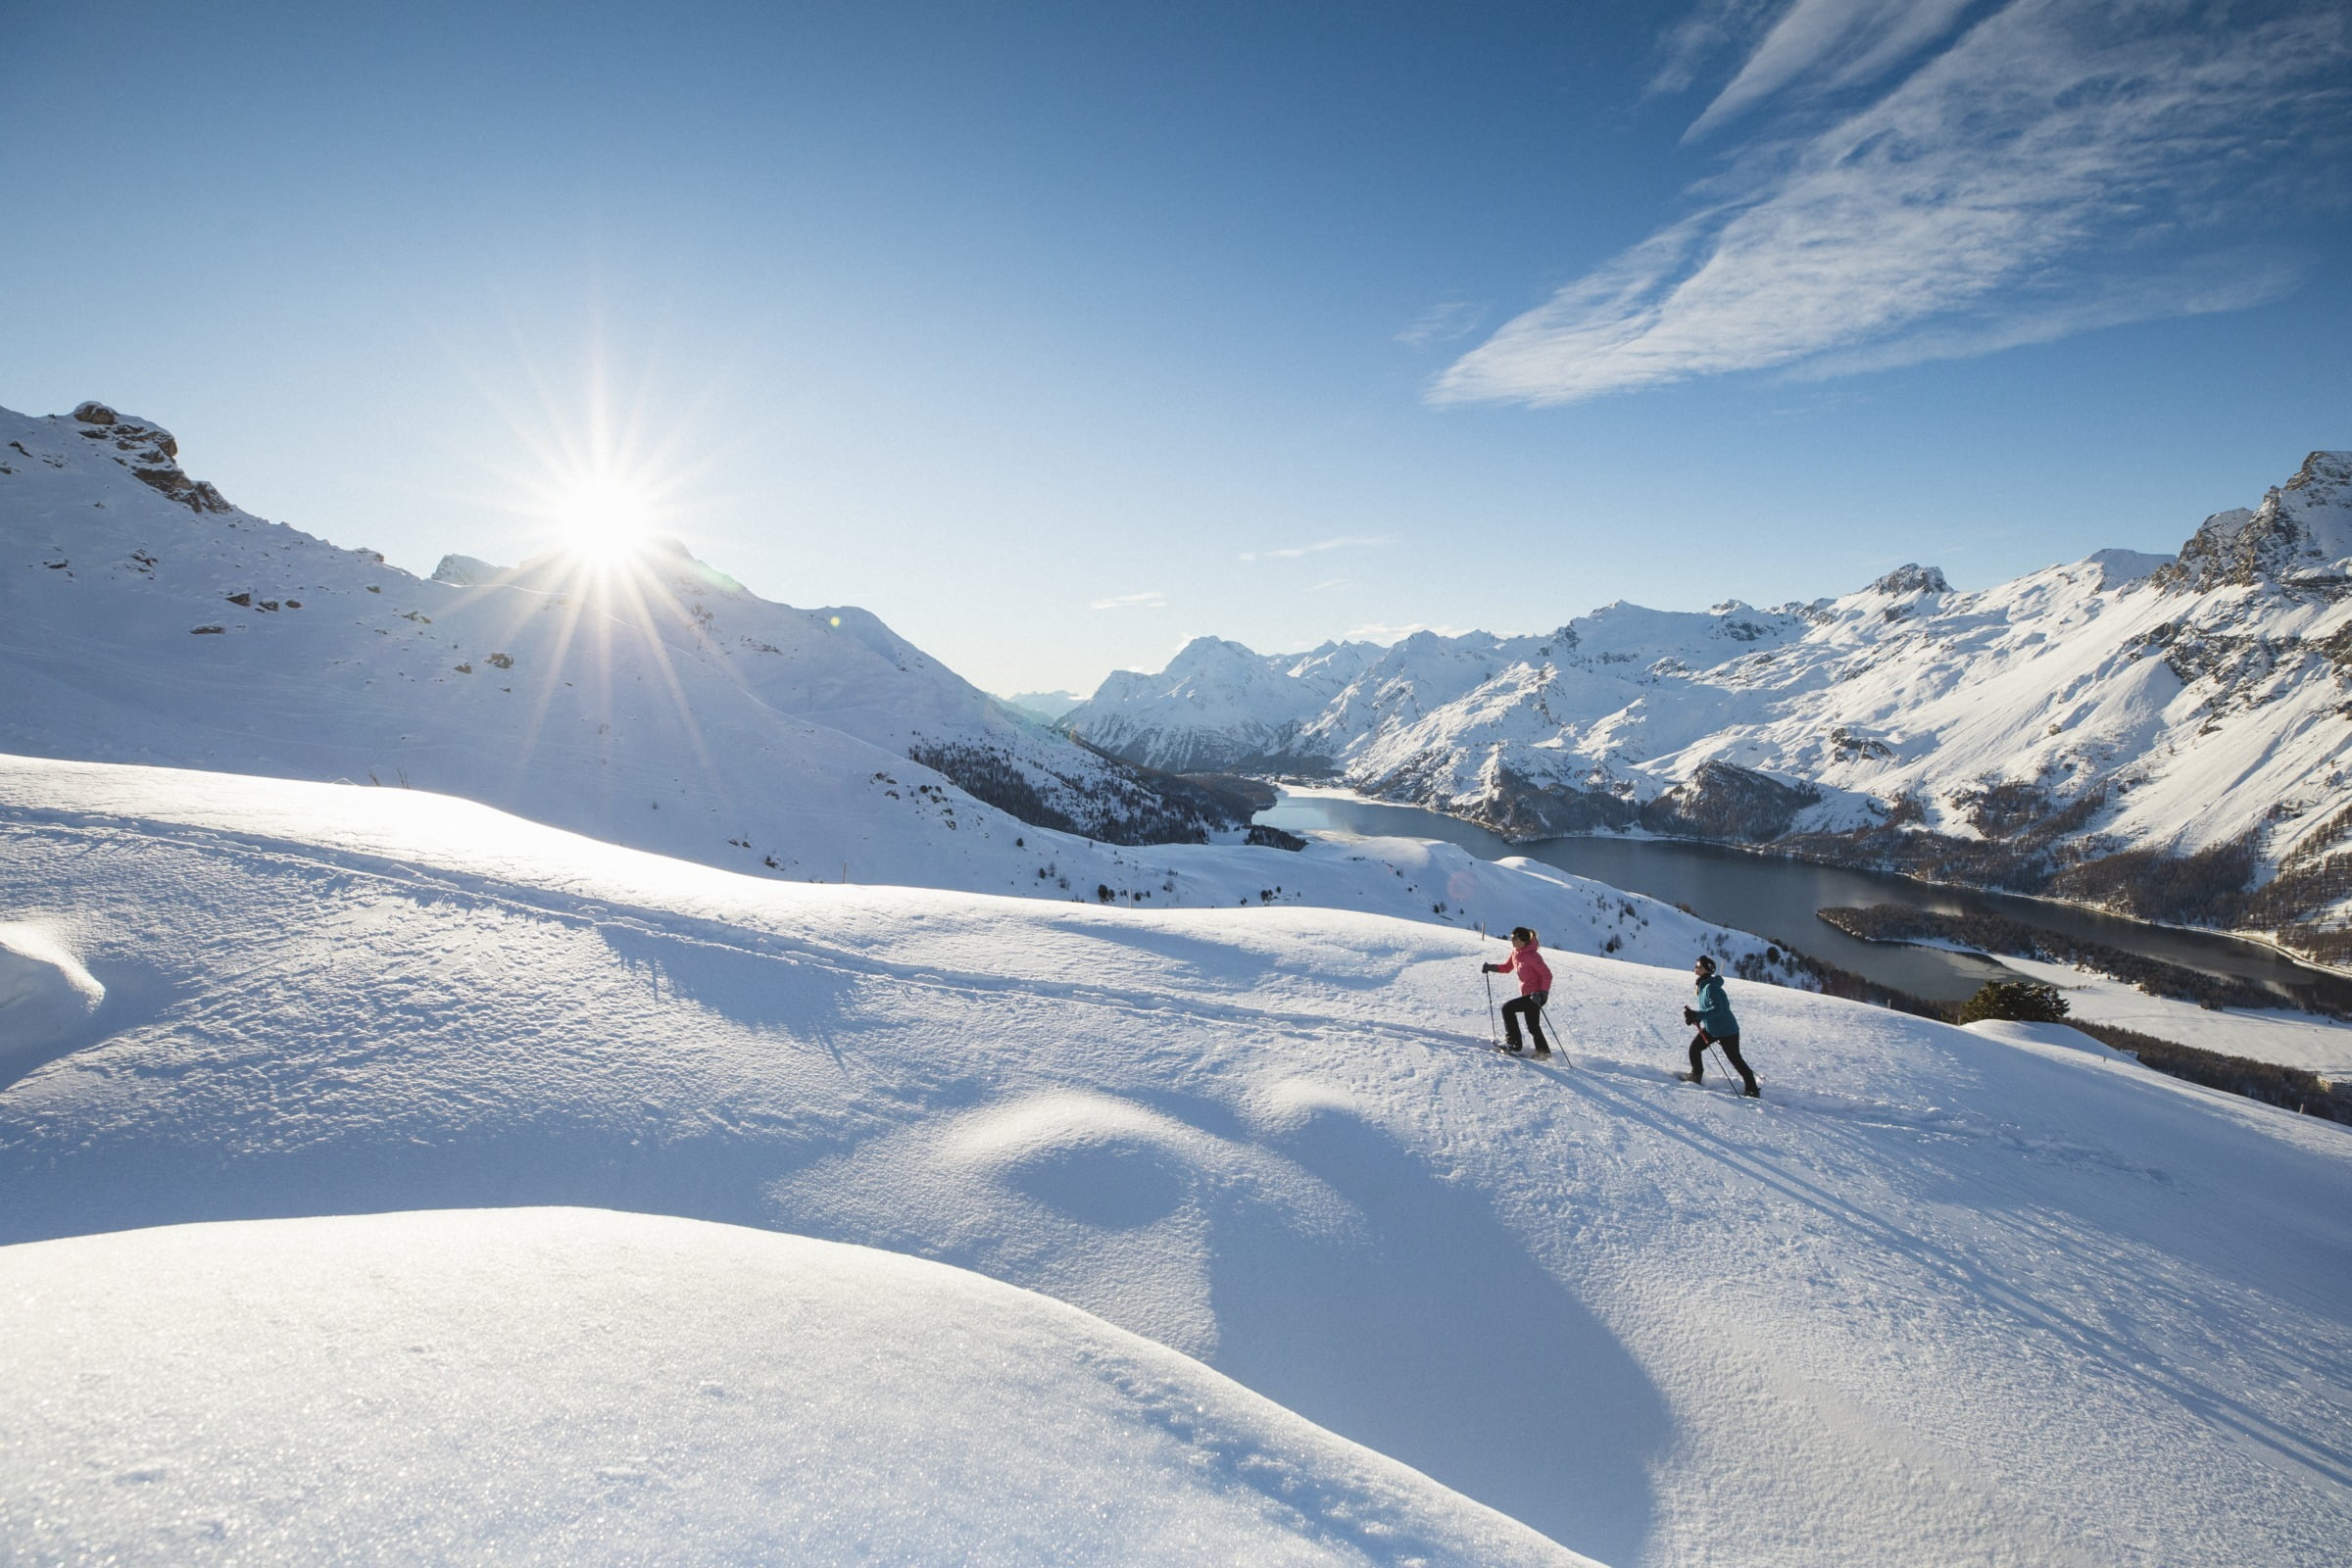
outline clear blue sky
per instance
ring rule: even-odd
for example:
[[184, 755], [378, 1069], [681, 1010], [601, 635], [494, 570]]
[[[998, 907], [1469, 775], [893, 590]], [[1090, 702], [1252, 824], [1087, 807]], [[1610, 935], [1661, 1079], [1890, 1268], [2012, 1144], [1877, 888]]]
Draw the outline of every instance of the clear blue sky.
[[2330, 0], [2269, 7], [1962, 0], [1703, 0], [1698, 4], [1029, 6], [62, 6], [0, 0], [2, 404], [41, 414], [95, 396], [173, 427], [189, 466], [249, 509], [428, 572], [444, 551], [513, 562], [547, 544], [546, 490], [604, 454], [660, 497], [662, 526], [760, 593], [797, 605], [861, 604], [991, 690], [1092, 686], [1110, 666], [1156, 667], [1189, 636], [1214, 632], [1269, 650], [1419, 625], [1533, 631], [1620, 597], [1673, 609], [1840, 593], [1908, 559], [1975, 587], [2107, 545], [2171, 550], [2208, 511], [2254, 503], [2312, 448], [2352, 444], [2352, 25]]

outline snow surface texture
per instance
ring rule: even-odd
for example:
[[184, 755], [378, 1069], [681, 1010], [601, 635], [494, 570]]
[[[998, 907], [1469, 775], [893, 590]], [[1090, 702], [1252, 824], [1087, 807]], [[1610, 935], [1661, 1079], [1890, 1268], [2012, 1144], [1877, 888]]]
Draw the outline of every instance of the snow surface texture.
[[1062, 1564], [1576, 1564], [1585, 1560], [1379, 1456], [1340, 1441], [1184, 1357], [1054, 1301], [932, 1262], [682, 1219], [527, 1208], [174, 1227], [0, 1249], [0, 1320], [11, 1348], [0, 1378], [0, 1543], [10, 1562], [331, 1563], [410, 1562]]
[[[12, 763], [0, 856], [13, 919], [41, 922], [107, 990], [89, 1037], [0, 1091], [0, 1237], [20, 1243], [173, 1222], [547, 1202], [687, 1216], [883, 1247], [1032, 1287], [1198, 1359], [1312, 1421], [1610, 1564], [2333, 1565], [2352, 1533], [2352, 1140], [2338, 1127], [2184, 1085], [2053, 1034], [1964, 1031], [1790, 990], [1731, 983], [1765, 1101], [1677, 1083], [1687, 975], [1558, 952], [1552, 1020], [1576, 1066], [1541, 1067], [1491, 1054], [1477, 961], [1500, 947], [1437, 923], [1304, 907], [1167, 911], [753, 879], [589, 843], [430, 796], [61, 763]], [[159, 1397], [60, 1413], [56, 1437], [104, 1431], [102, 1486], [76, 1471], [61, 1525], [97, 1538], [180, 1526], [159, 1503], [194, 1416]], [[683, 1482], [656, 1441], [687, 1395], [648, 1374], [604, 1458], [622, 1491]], [[1, 1557], [26, 1554], [30, 1519], [59, 1472], [46, 1460], [0, 1471]], [[48, 1388], [130, 1362], [119, 1335], [93, 1352], [16, 1354], [8, 1377]], [[464, 1335], [372, 1337], [351, 1348], [364, 1372], [413, 1342], [419, 1368], [467, 1366]], [[1194, 1493], [1241, 1530], [1258, 1502], [1213, 1470]], [[959, 1421], [987, 1365], [914, 1383]], [[303, 1418], [352, 1432], [345, 1383], [312, 1381]], [[1097, 1390], [1072, 1428], [1135, 1430], [1134, 1407]], [[458, 1419], [411, 1390], [389, 1408], [428, 1440]], [[865, 1403], [875, 1443], [920, 1419], [889, 1399]], [[49, 1346], [72, 1343], [70, 1324], [12, 1294]], [[1176, 1483], [1165, 1466], [1137, 1482], [1147, 1511]], [[1008, 1453], [1041, 1452], [1054, 1434], [1008, 1429]], [[526, 1274], [501, 1295], [536, 1322]], [[265, 1268], [223, 1237], [222, 1270]], [[628, 1492], [637, 1525], [673, 1503]], [[613, 1306], [615, 1355], [642, 1320]]]
[[[1334, 644], [1305, 655], [1259, 656], [1233, 642], [1200, 638], [1158, 675], [1117, 672], [1066, 723], [1095, 744], [1154, 764], [1333, 768], [1350, 786], [1534, 835], [1601, 826], [1724, 763], [1812, 787], [1820, 798], [1735, 838], [1873, 825], [1898, 801], [1915, 800], [1919, 825], [1968, 840], [1986, 836], [1983, 792], [2005, 784], [2037, 792], [2035, 817], [2091, 802], [2066, 833], [2107, 852], [2147, 846], [2182, 854], [2252, 834], [2271, 864], [2345, 851], [2352, 820], [2338, 813], [2352, 783], [2352, 453], [2317, 453], [2258, 509], [2215, 515], [2174, 559], [2112, 549], [1975, 593], [1953, 592], [1936, 569], [1909, 566], [1844, 597], [1761, 611], [1734, 601], [1702, 612], [1667, 612], [1615, 603], [1537, 636], [1417, 634], [1390, 648]], [[2322, 918], [2352, 921], [2352, 899]]]

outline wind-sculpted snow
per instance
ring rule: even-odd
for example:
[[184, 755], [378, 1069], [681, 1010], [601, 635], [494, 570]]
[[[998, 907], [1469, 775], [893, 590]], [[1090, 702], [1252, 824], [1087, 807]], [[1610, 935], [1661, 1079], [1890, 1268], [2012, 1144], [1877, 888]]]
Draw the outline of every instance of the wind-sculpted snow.
[[83, 1034], [105, 997], [105, 989], [48, 930], [33, 924], [0, 921], [0, 1078], [14, 1078], [36, 1054], [71, 1043]]
[[[0, 1218], [13, 1279], [75, 1280], [107, 1356], [74, 1344], [63, 1304], [5, 1375], [48, 1393], [124, 1366], [146, 1307], [104, 1282], [148, 1268], [172, 1283], [152, 1321], [198, 1332], [235, 1293], [107, 1231], [174, 1223], [534, 1203], [632, 1210], [881, 1246], [1037, 1290], [1207, 1363], [1264, 1396], [1606, 1563], [2331, 1564], [2352, 1525], [2352, 1140], [2336, 1127], [2189, 1087], [2061, 1036], [1972, 1033], [1783, 988], [1731, 983], [1763, 1102], [1678, 1083], [1688, 975], [1557, 951], [1551, 1020], [1574, 1063], [1564, 1071], [1493, 1054], [1477, 962], [1499, 947], [1444, 924], [1298, 905], [1173, 911], [754, 879], [587, 842], [432, 796], [49, 762], [0, 769], [0, 917], [37, 926], [105, 991], [87, 1029], [0, 1088]], [[792, 1425], [765, 1395], [728, 1415], [666, 1389], [754, 1376], [763, 1282], [723, 1347], [653, 1268], [593, 1268], [529, 1295], [536, 1268], [508, 1271], [523, 1325], [479, 1352], [497, 1410], [569, 1411], [570, 1374], [534, 1404], [498, 1362], [551, 1312], [612, 1325], [608, 1360], [577, 1328], [551, 1343], [616, 1381], [577, 1436], [533, 1435], [522, 1472], [564, 1500], [593, 1484], [563, 1466], [611, 1466], [626, 1530], [653, 1529], [707, 1475], [712, 1531], [742, 1522], [749, 1453], [693, 1461], [717, 1434], [829, 1430], [886, 1446], [936, 1396], [956, 1432], [996, 1397], [987, 1343], [897, 1380], [879, 1344], [858, 1413], [830, 1402]], [[241, 1403], [202, 1436], [158, 1398], [34, 1404], [33, 1457], [0, 1466], [0, 1554], [26, 1556], [35, 1520], [105, 1534], [202, 1529], [172, 1469], [252, 1434]], [[1077, 1441], [1141, 1442], [1135, 1406], [1072, 1370], [1104, 1331], [1075, 1321], [1030, 1346], [1036, 1392], [971, 1463], [1043, 1464], [1062, 1399]], [[439, 1249], [416, 1245], [349, 1348], [366, 1380], [406, 1352], [453, 1388], [476, 1363], [460, 1314], [408, 1332]], [[1181, 1431], [1141, 1471], [1136, 1507], [1191, 1497], [1216, 1529], [1254, 1529], [1250, 1490], [1213, 1464], [1186, 1491]], [[396, 1244], [345, 1229], [279, 1243], [264, 1228], [222, 1243], [230, 1280]], [[681, 1249], [681, 1278], [702, 1291], [701, 1255], [782, 1281], [785, 1255], [738, 1239]], [[256, 1324], [239, 1357], [327, 1335], [333, 1298]], [[322, 1338], [286, 1372], [321, 1422], [374, 1383], [318, 1377]], [[1317, 1497], [1345, 1456], [1269, 1426], [1260, 1451], [1320, 1454], [1294, 1471]], [[455, 1422], [419, 1389], [369, 1407], [429, 1438]], [[646, 1362], [642, 1323], [676, 1310], [691, 1354]], [[451, 1248], [458, 1275], [496, 1244], [494, 1229]], [[428, 1489], [465, 1468], [437, 1448], [416, 1473]], [[892, 1489], [869, 1525], [884, 1540], [905, 1521]], [[656, 1231], [594, 1245], [671, 1248]], [[1078, 1501], [1102, 1472], [1074, 1459]]]
[[939, 1265], [869, 1250], [676, 1219], [560, 1209], [507, 1209], [179, 1227], [0, 1249], [0, 1313], [12, 1349], [0, 1381], [11, 1411], [44, 1416], [0, 1426], [0, 1543], [13, 1562], [323, 1563], [405, 1562], [1061, 1564], [1576, 1565], [1585, 1561], [1398, 1465], [1335, 1439], [1189, 1360], [1055, 1302]]
[[[2178, 560], [2113, 550], [1977, 592], [1955, 592], [1936, 568], [1909, 564], [1845, 597], [1760, 612], [1736, 604], [1690, 615], [1614, 605], [1540, 637], [1418, 635], [1389, 650], [1308, 715], [1278, 666], [1226, 643], [1220, 667], [1250, 676], [1207, 690], [1198, 675], [1175, 702], [1166, 677], [1118, 675], [1065, 722], [1130, 756], [1332, 773], [1368, 794], [1436, 808], [1522, 837], [1615, 828], [1802, 845], [1806, 853], [2099, 902], [2152, 918], [2274, 929], [2332, 953], [2352, 912], [2352, 819], [2335, 809], [2352, 779], [2352, 453], [2317, 453], [2258, 509], [2209, 518]], [[2257, 881], [2281, 871], [2279, 896], [2248, 905], [2237, 882], [2167, 904], [2147, 902], [2137, 861], [2070, 873], [2069, 867], [2133, 851], [2165, 858], [2242, 844]], [[1293, 737], [1269, 756], [1223, 757], [1216, 737], [1281, 728]], [[1775, 790], [1811, 797], [1798, 808], [1750, 808]]]

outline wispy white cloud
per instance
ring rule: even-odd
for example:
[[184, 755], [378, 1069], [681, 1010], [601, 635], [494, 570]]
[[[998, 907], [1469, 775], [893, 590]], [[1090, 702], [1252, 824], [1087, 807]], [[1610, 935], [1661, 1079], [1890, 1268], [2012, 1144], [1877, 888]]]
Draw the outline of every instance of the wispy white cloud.
[[1153, 590], [1106, 598], [1091, 602], [1090, 609], [1096, 611], [1113, 611], [1131, 609], [1158, 609], [1167, 607], [1167, 597], [1162, 591]]
[[1660, 40], [1662, 61], [1646, 89], [1652, 93], [1679, 93], [1690, 87], [1712, 60], [1734, 49], [1747, 49], [1765, 31], [1776, 14], [1786, 8], [1788, 0], [1704, 0], [1681, 22], [1668, 28]]
[[1428, 347], [1436, 344], [1455, 341], [1476, 331], [1486, 318], [1487, 307], [1456, 300], [1443, 302], [1433, 307], [1412, 323], [1396, 334], [1394, 340], [1414, 347]]
[[1354, 578], [1335, 577], [1308, 586], [1303, 591], [1310, 594], [1337, 591], [1356, 586]]
[[[2328, 6], [2253, 24], [2181, 0], [2015, 0], [1963, 33], [1875, 104], [1818, 132], [1740, 148], [1712, 204], [1653, 235], [1509, 322], [1443, 373], [1431, 400], [1557, 403], [1723, 372], [1784, 367], [1816, 376], [2047, 340], [2097, 325], [2252, 304], [2292, 286], [2292, 272], [2274, 260], [2232, 280], [2218, 277], [2226, 223], [2301, 182], [2305, 200], [2337, 195], [2352, 111], [2352, 23]], [[1880, 69], [1917, 28], [1861, 0], [1798, 0], [1748, 60], [1753, 69], [1800, 12], [1816, 12], [1809, 55], [1788, 42], [1807, 91]], [[1777, 67], [1752, 78], [1750, 104], [1793, 81]]]
[[1791, 368], [1794, 379], [1819, 379], [1943, 359], [1968, 357], [2063, 338], [2084, 331], [2166, 316], [2194, 316], [2247, 309], [2281, 297], [2293, 289], [2307, 270], [2303, 258], [2233, 250], [2205, 258], [2159, 278], [2119, 279], [2102, 295], [2056, 301], [2039, 310], [2014, 307], [1996, 314], [1958, 318], [1876, 344], [1822, 354]]
[[1688, 130], [1686, 140], [1697, 138], [1802, 79], [1816, 92], [1846, 88], [1871, 82], [1947, 34], [1976, 0], [1796, 0], [1772, 26], [1743, 67]]
[[1298, 559], [1335, 550], [1381, 546], [1394, 542], [1388, 537], [1342, 536], [1328, 539], [1304, 546], [1289, 547], [1241, 553], [1239, 560], [1246, 562]]

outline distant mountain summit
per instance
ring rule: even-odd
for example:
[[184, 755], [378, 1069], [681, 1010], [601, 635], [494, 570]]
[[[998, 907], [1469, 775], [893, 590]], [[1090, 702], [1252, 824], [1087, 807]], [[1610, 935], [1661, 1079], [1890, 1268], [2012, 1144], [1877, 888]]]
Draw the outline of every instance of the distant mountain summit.
[[1045, 723], [1055, 722], [1085, 700], [1078, 692], [1056, 691], [1017, 693], [1001, 699], [1009, 709]]
[[2257, 508], [2208, 517], [2176, 558], [2115, 549], [1978, 592], [1957, 593], [1936, 566], [1906, 564], [1854, 593], [1762, 611], [1732, 602], [1701, 612], [1664, 612], [1617, 603], [1535, 636], [1419, 634], [1385, 650], [1356, 644], [1307, 657], [1260, 656], [1228, 641], [1197, 640], [1160, 674], [1116, 673], [1064, 723], [1107, 751], [1152, 763], [1333, 777], [1379, 798], [1425, 806], [1524, 838], [1595, 831], [1647, 832], [1771, 846], [1815, 858], [2081, 900], [2155, 918], [2268, 930], [2313, 954], [2352, 962], [2352, 453], [2318, 452]]
[[1892, 596], [1923, 594], [1941, 595], [1952, 591], [1940, 568], [1908, 564], [1883, 576], [1872, 583], [1867, 591]]
[[2286, 485], [2271, 489], [2258, 509], [2228, 511], [2208, 518], [2181, 550], [2177, 564], [2159, 575], [2159, 586], [2198, 592], [2267, 583], [2295, 584], [2321, 588], [2343, 584], [2352, 573], [2352, 452], [2313, 452]]

